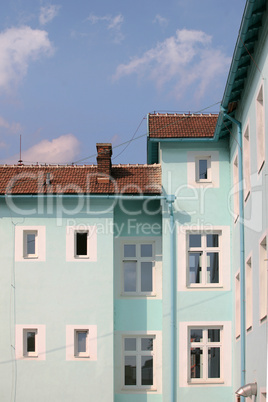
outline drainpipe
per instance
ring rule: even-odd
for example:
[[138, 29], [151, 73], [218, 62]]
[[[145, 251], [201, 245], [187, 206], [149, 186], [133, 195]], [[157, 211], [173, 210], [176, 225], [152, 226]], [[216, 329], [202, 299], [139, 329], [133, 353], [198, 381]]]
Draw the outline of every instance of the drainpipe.
[[171, 372], [170, 379], [171, 402], [176, 402], [176, 361], [177, 357], [176, 348], [176, 273], [174, 253], [175, 248], [174, 229], [173, 203], [175, 200], [175, 195], [170, 195], [165, 199], [168, 204], [170, 221], [170, 283], [170, 326], [171, 330], [170, 343]]
[[244, 202], [243, 185], [242, 148], [242, 133], [241, 122], [230, 116], [229, 116], [224, 108], [222, 108], [225, 117], [227, 118], [232, 122], [237, 125], [238, 133], [238, 159], [239, 181], [239, 216], [240, 242], [240, 277], [241, 311], [240, 321], [241, 323], [241, 387], [245, 385], [245, 376], [246, 372], [245, 363], [245, 262], [244, 239]]

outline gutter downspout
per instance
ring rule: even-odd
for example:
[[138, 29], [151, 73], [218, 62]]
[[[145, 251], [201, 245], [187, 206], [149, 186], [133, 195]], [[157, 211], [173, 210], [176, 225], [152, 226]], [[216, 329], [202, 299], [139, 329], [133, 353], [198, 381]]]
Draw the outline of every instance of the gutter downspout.
[[170, 326], [171, 330], [170, 343], [171, 372], [170, 380], [171, 400], [170, 402], [176, 402], [177, 398], [176, 391], [176, 365], [177, 361], [176, 340], [176, 334], [177, 336], [176, 327], [176, 273], [174, 253], [175, 248], [174, 229], [174, 224], [173, 203], [175, 200], [175, 195], [170, 195], [165, 199], [168, 204], [170, 221], [170, 277], [170, 314]]
[[227, 114], [226, 109], [221, 108], [224, 113], [224, 116], [232, 122], [237, 125], [238, 133], [238, 160], [239, 182], [239, 218], [240, 240], [240, 287], [241, 309], [240, 315], [241, 329], [241, 387], [245, 385], [245, 376], [246, 372], [245, 363], [245, 261], [244, 238], [244, 203], [243, 180], [243, 174], [242, 159], [243, 155], [242, 146], [242, 131], [241, 122], [232, 117]]

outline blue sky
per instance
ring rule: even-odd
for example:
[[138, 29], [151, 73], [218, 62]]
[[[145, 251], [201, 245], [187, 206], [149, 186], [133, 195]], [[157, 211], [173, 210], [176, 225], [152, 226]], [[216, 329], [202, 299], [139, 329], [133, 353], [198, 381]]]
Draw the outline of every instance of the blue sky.
[[[96, 142], [113, 142], [113, 163], [146, 163], [146, 115], [151, 112], [218, 112], [219, 106], [214, 104], [221, 101], [246, 0], [169, 0], [165, 2], [157, 0], [113, 0], [62, 0], [54, 3], [41, 0], [9, 0], [1, 3], [0, 33], [0, 163], [16, 163], [19, 158], [19, 139], [22, 138], [22, 158], [25, 163], [96, 163]], [[126, 145], [120, 146], [133, 138], [140, 137]]]

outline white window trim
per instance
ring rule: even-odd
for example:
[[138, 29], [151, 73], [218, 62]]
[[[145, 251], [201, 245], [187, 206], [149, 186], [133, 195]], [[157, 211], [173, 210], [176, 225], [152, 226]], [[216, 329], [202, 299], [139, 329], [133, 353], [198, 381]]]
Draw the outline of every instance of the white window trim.
[[247, 332], [251, 330], [252, 330], [253, 322], [253, 283], [252, 258], [252, 253], [250, 253], [250, 254], [246, 259], [246, 273], [245, 277], [246, 291], [246, 304], [245, 302], [246, 308], [246, 326]]
[[[162, 236], [149, 236], [147, 237], [122, 237], [115, 240], [115, 250], [119, 250], [115, 254], [115, 266], [120, 267], [120, 269], [116, 270], [115, 293], [117, 297], [126, 299], [135, 298], [147, 298], [162, 299]], [[153, 244], [154, 261], [153, 272], [153, 292], [143, 292], [139, 294], [132, 292], [124, 292], [124, 284], [123, 255], [123, 248], [124, 244], [136, 244], [137, 241], [142, 244]]]
[[[156, 353], [155, 355], [156, 342], [155, 335], [125, 335], [122, 339], [123, 358], [122, 373], [123, 378], [122, 379], [122, 388], [125, 390], [131, 390], [136, 391], [134, 390], [145, 391], [154, 391], [157, 389], [156, 384]], [[136, 378], [138, 385], [124, 385], [125, 373], [125, 363], [124, 359], [126, 355], [129, 356], [136, 356], [137, 374], [137, 378]], [[141, 385], [141, 356], [153, 356], [153, 385]], [[134, 352], [124, 350], [124, 342], [126, 338], [135, 338], [136, 341], [142, 338], [153, 338], [153, 350], [148, 353], [142, 352], [140, 349], [140, 341], [137, 342], [137, 350]]]
[[[18, 262], [26, 261], [31, 263], [38, 262], [46, 260], [46, 226], [15, 226], [15, 261]], [[35, 255], [27, 255], [27, 246], [26, 242], [27, 238], [27, 234], [31, 233], [36, 233], [36, 239], [35, 237], [36, 245], [36, 251]]]
[[[89, 231], [87, 230], [75, 230], [74, 233], [74, 255], [75, 259], [89, 259], [90, 257], [89, 249], [90, 247], [90, 240]], [[86, 233], [87, 235], [87, 254], [85, 255], [81, 255], [77, 254], [77, 233]]]
[[[257, 147], [257, 161], [258, 165], [257, 168], [259, 174], [261, 172], [265, 162], [265, 114], [264, 93], [264, 88], [263, 84], [262, 84], [259, 89], [257, 94], [256, 101], [256, 125]], [[260, 98], [261, 96], [262, 98], [262, 103], [261, 105]]]
[[[191, 151], [187, 152], [187, 185], [196, 188], [204, 187], [208, 186], [214, 188], [219, 188], [219, 151], [211, 150], [207, 151], [195, 151]], [[197, 175], [199, 168], [197, 165], [200, 159], [208, 159], [208, 179], [200, 180], [197, 181]]]
[[[223, 349], [223, 326], [198, 326], [194, 325], [188, 327], [188, 383], [192, 384], [215, 383], [220, 384], [218, 383], [223, 383], [224, 374], [223, 373], [223, 355], [222, 357]], [[217, 378], [208, 378], [207, 374], [208, 372], [208, 347], [220, 347], [220, 371], [221, 377]], [[191, 357], [190, 353], [192, 347], [201, 348], [203, 352], [203, 378], [191, 378]], [[191, 342], [190, 337], [190, 331], [193, 329], [203, 329], [203, 342]], [[220, 342], [209, 342], [207, 338], [208, 330], [211, 329], [220, 329]]]
[[244, 199], [245, 203], [247, 201], [250, 194], [251, 188], [251, 179], [250, 175], [251, 175], [250, 154], [250, 138], [249, 123], [248, 123], [244, 132], [243, 139], [243, 166], [244, 186]]
[[[66, 361], [97, 361], [97, 325], [66, 325]], [[87, 338], [87, 350], [85, 354], [78, 354], [77, 349], [77, 333], [80, 331], [86, 331], [88, 335]]]
[[[66, 262], [96, 262], [97, 260], [97, 228], [95, 224], [91, 226], [82, 224], [81, 225], [71, 226], [66, 226]], [[87, 256], [80, 256], [76, 255], [76, 232], [88, 232], [87, 241]]]
[[[45, 333], [46, 329], [45, 325], [37, 325], [35, 324], [31, 325], [27, 325], [21, 324], [23, 325], [16, 325], [16, 359], [40, 361], [46, 360], [46, 340]], [[27, 332], [36, 332], [35, 343], [35, 352], [27, 352], [26, 347], [26, 336]]]
[[235, 275], [235, 333], [236, 339], [240, 339], [239, 338], [241, 334], [241, 317], [240, 319], [241, 313], [241, 300], [240, 281], [240, 271], [237, 271]]
[[[204, 321], [200, 322], [179, 322], [179, 344], [178, 353], [180, 357], [179, 362], [179, 387], [188, 387], [199, 386], [204, 387], [232, 386], [232, 323], [229, 321], [219, 321], [211, 322]], [[190, 366], [190, 355], [189, 332], [189, 328], [222, 328], [222, 338], [221, 343], [222, 347], [221, 354], [221, 379], [197, 379], [194, 381], [189, 381]]]
[[[121, 280], [122, 286], [122, 290], [121, 294], [125, 297], [151, 297], [155, 296], [155, 290], [154, 292], [155, 286], [155, 243], [151, 241], [146, 239], [141, 240], [136, 239], [135, 242], [129, 241], [122, 242], [121, 252], [122, 254], [122, 282]], [[124, 263], [130, 261], [137, 262], [137, 271], [136, 286], [139, 289], [133, 292], [129, 292], [124, 290]], [[152, 292], [145, 291], [141, 291], [141, 268], [140, 261], [144, 262], [149, 261], [147, 262], [152, 262]], [[129, 257], [124, 257], [124, 245], [129, 245], [127, 244], [133, 245], [131, 244], [136, 244], [136, 252], [137, 254], [135, 258]], [[152, 245], [152, 257], [142, 257], [139, 255], [140, 247], [138, 247], [143, 244], [147, 244]]]
[[[178, 254], [181, 258], [177, 258], [177, 269], [178, 273], [177, 278], [177, 287], [178, 291], [197, 291], [195, 290], [204, 291], [215, 291], [215, 289], [221, 291], [225, 290], [230, 290], [230, 226], [195, 226], [191, 227], [187, 226], [184, 227], [177, 225], [177, 240]], [[219, 283], [206, 285], [198, 284], [189, 286], [188, 281], [188, 260], [187, 237], [188, 233], [221, 233], [220, 238], [220, 246], [221, 244], [219, 263]]]
[[[162, 331], [119, 331], [115, 333], [115, 349], [119, 352], [116, 354], [115, 367], [115, 393], [120, 394], [162, 394]], [[124, 340], [122, 340], [126, 337], [138, 337], [136, 336], [145, 337], [155, 337], [154, 364], [155, 368], [154, 375], [156, 375], [155, 380], [154, 388], [143, 388], [124, 386]]]
[[[195, 179], [197, 183], [210, 183], [212, 182], [211, 165], [211, 157], [210, 155], [206, 156], [202, 156], [198, 155], [200, 156], [196, 156], [195, 161], [196, 175], [196, 179]], [[201, 160], [206, 160], [207, 162], [207, 179], [200, 179], [199, 162]]]
[[[90, 357], [89, 352], [89, 330], [87, 329], [75, 329], [74, 332], [74, 354], [76, 358], [88, 358]], [[86, 351], [84, 352], [79, 352], [78, 349], [78, 334], [83, 332], [84, 333], [86, 333]]]
[[[267, 283], [267, 268], [268, 260], [267, 262], [268, 255], [267, 251], [268, 247], [268, 237], [267, 233], [260, 238], [259, 245], [259, 314], [260, 314], [259, 318], [261, 323], [267, 320], [267, 290], [268, 292]], [[266, 250], [264, 250], [263, 243], [266, 242]]]

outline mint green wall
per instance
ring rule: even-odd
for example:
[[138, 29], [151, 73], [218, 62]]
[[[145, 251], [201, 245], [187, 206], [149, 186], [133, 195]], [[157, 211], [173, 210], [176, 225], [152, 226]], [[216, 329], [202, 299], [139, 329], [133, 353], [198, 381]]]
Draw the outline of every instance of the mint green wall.
[[[236, 117], [242, 124], [242, 135], [249, 123], [250, 150], [251, 192], [247, 201], [244, 205], [245, 211], [245, 256], [246, 260], [251, 254], [252, 261], [253, 281], [253, 323], [252, 330], [246, 332], [246, 382], [250, 382], [257, 381], [258, 387], [258, 395], [256, 401], [260, 401], [260, 388], [265, 388], [266, 384], [267, 368], [267, 319], [260, 323], [259, 316], [259, 243], [267, 232], [267, 205], [268, 195], [267, 191], [268, 185], [267, 179], [268, 175], [267, 163], [268, 159], [268, 89], [267, 85], [268, 67], [268, 40], [267, 11], [264, 16], [264, 21], [266, 21], [259, 35], [258, 45], [255, 46], [254, 53], [254, 60], [249, 71], [245, 88], [242, 98], [238, 105]], [[261, 85], [263, 85], [264, 94], [265, 122], [265, 164], [259, 175], [257, 169], [256, 100]], [[237, 389], [240, 385], [240, 341], [235, 341], [235, 373], [234, 384]], [[232, 161], [237, 149], [237, 131], [233, 124], [232, 132], [230, 157]], [[235, 271], [239, 269], [239, 257], [234, 246], [234, 252], [233, 256]], [[234, 245], [239, 241], [239, 231], [235, 226], [233, 241]]]
[[[207, 225], [218, 226], [231, 224], [228, 203], [230, 184], [229, 140], [222, 140], [216, 143], [195, 142], [161, 143], [160, 148], [164, 194], [176, 194], [177, 200], [174, 204], [174, 217], [176, 224], [176, 232], [180, 225], [187, 226], [198, 226]], [[177, 352], [179, 349], [179, 323], [194, 321], [210, 321], [233, 321], [233, 304], [232, 291], [194, 291], [177, 291]], [[204, 193], [198, 188], [189, 188], [187, 184], [187, 151], [214, 151], [219, 151], [219, 188], [206, 189]], [[170, 257], [170, 232], [165, 230], [169, 225], [169, 214], [166, 206], [163, 202], [164, 211], [163, 216], [163, 264], [166, 268], [163, 272], [163, 389], [163, 393], [170, 399], [170, 390], [165, 387], [171, 375], [170, 360], [170, 349], [165, 339], [170, 339], [170, 317], [169, 294], [172, 284], [169, 277]], [[179, 387], [179, 361], [180, 357], [178, 351], [177, 356], [177, 400], [188, 401], [211, 402], [216, 400], [225, 401], [233, 399], [233, 388], [228, 386], [218, 386], [199, 387], [195, 385], [190, 387]], [[177, 247], [177, 232], [175, 234], [175, 248]], [[175, 260], [179, 257], [175, 249]]]
[[[16, 394], [16, 402], [33, 401], [46, 402], [50, 400], [60, 401], [113, 400], [113, 249], [113, 234], [108, 232], [97, 234], [97, 262], [81, 263], [66, 262], [66, 225], [68, 224], [69, 216], [63, 215], [61, 225], [57, 220], [54, 212], [50, 215], [36, 215], [24, 218], [15, 217], [11, 220], [10, 213], [1, 200], [0, 235], [5, 241], [1, 243], [1, 283], [4, 290], [0, 292], [1, 352], [0, 377], [1, 375], [0, 400], [5, 401], [10, 400], [10, 396]], [[33, 361], [25, 360], [15, 361], [10, 344], [14, 345], [14, 324], [42, 324], [46, 326], [46, 361]], [[46, 225], [46, 261], [30, 263], [24, 262], [14, 262], [14, 225]], [[86, 325], [97, 325], [98, 336], [97, 345], [97, 361], [66, 361], [66, 328], [67, 324]], [[92, 208], [96, 211], [96, 215], [89, 215], [83, 210], [76, 216], [70, 217], [76, 221], [70, 224], [96, 224], [100, 227], [113, 222], [113, 213], [99, 213], [102, 207], [107, 207], [111, 202], [92, 203]], [[35, 200], [21, 203], [17, 202], [19, 206], [35, 205]], [[105, 378], [105, 387], [99, 387], [99, 378]], [[12, 287], [15, 276], [15, 292]]]

